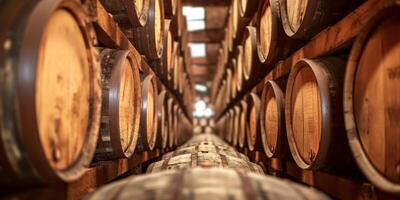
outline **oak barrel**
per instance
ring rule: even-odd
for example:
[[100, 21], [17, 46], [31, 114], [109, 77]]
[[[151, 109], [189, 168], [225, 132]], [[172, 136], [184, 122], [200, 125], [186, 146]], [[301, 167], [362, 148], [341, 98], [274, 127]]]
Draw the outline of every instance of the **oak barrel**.
[[0, 41], [3, 46], [0, 51], [0, 69], [1, 73], [0, 96], [1, 107], [0, 112], [1, 133], [0, 148], [0, 184], [8, 186], [12, 183], [64, 182], [76, 180], [84, 173], [94, 154], [100, 121], [101, 95], [100, 78], [101, 68], [97, 58], [98, 54], [97, 50], [93, 47], [96, 43], [93, 28], [87, 22], [88, 18], [77, 1], [48, 0], [36, 1], [22, 1], [15, 1], [3, 2], [1, 16], [5, 20], [0, 31]]
[[381, 190], [392, 193], [400, 194], [400, 144], [399, 146], [400, 136], [399, 120], [400, 106], [399, 90], [400, 82], [400, 64], [400, 42], [399, 38], [400, 30], [400, 17], [399, 13], [400, 9], [400, 5], [398, 1], [387, 1], [382, 6], [383, 8], [374, 16], [371, 19], [358, 36], [352, 48], [349, 60], [346, 68], [344, 86], [344, 115], [347, 134], [351, 149], [359, 167], [368, 179]]
[[137, 150], [136, 152], [140, 152], [154, 149], [157, 138], [158, 123], [157, 122], [158, 115], [157, 111], [158, 95], [158, 84], [156, 78], [152, 75], [148, 75], [142, 74], [141, 97], [142, 101], [140, 122], [139, 137], [138, 139]]
[[136, 176], [107, 185], [102, 187], [98, 190], [85, 198], [87, 200], [121, 200], [136, 199], [140, 200], [151, 199], [249, 199], [272, 200], [290, 199], [295, 200], [327, 200], [331, 198], [315, 189], [288, 180], [252, 173], [243, 173], [232, 169], [216, 168], [195, 168], [197, 169], [177, 170], [170, 170], [158, 173]]
[[148, 18], [149, 10], [149, 4], [150, 0], [100, 0], [100, 1], [108, 12], [112, 14], [114, 19], [118, 22], [121, 27], [126, 28], [131, 28], [132, 26], [137, 27], [141, 27], [145, 26]]
[[236, 70], [235, 76], [236, 82], [236, 89], [238, 92], [242, 90], [243, 88], [244, 83], [243, 64], [243, 48], [240, 44], [236, 47], [235, 58], [233, 59], [234, 63], [233, 61], [234, 66], [233, 66]]
[[232, 123], [233, 127], [232, 136], [232, 146], [235, 147], [238, 145], [238, 137], [240, 129], [241, 129], [240, 125], [239, 121], [240, 122], [241, 109], [242, 108], [238, 105], [234, 107], [233, 110], [234, 115]]
[[149, 0], [149, 12], [147, 22], [143, 27], [134, 28], [132, 32], [128, 36], [140, 53], [146, 56], [147, 59], [152, 60], [156, 60], [161, 58], [163, 51], [163, 47], [164, 23], [164, 19], [163, 0]]
[[338, 21], [344, 16], [356, 8], [357, 5], [363, 1], [357, 0], [338, 1], [336, 0], [280, 0], [279, 4], [282, 24], [285, 32], [288, 36], [295, 38], [304, 39], [309, 39], [322, 30]]
[[157, 138], [156, 136], [157, 141], [156, 143], [158, 148], [164, 149], [167, 147], [168, 141], [168, 104], [169, 94], [167, 90], [164, 90], [159, 93], [158, 97], [157, 108]]
[[244, 34], [242, 43], [243, 49], [242, 55], [243, 53], [242, 62], [243, 74], [245, 81], [249, 81], [248, 82], [256, 80], [255, 78], [260, 77], [262, 76], [261, 72], [263, 67], [258, 57], [257, 48], [257, 33], [256, 28], [251, 26], [247, 26], [245, 31]]
[[174, 114], [175, 100], [172, 98], [171, 97], [168, 101], [168, 146], [169, 148], [173, 148], [174, 146], [174, 138], [176, 134], [175, 129], [175, 116], [174, 118], [175, 112]]
[[138, 63], [129, 51], [124, 50], [100, 49], [100, 58], [102, 69], [102, 102], [101, 117], [100, 132], [95, 155], [95, 160], [107, 160], [119, 158], [128, 158], [134, 153], [138, 139], [140, 118], [141, 102], [141, 98], [140, 77]]
[[285, 127], [284, 108], [285, 101], [284, 100], [284, 94], [281, 88], [277, 82], [269, 80], [265, 84], [262, 92], [261, 103], [260, 119], [261, 135], [262, 142], [265, 154], [270, 158], [276, 157], [280, 158], [284, 157], [288, 152], [289, 154]]
[[250, 151], [256, 150], [260, 150], [262, 149], [260, 128], [260, 99], [258, 95], [254, 93], [250, 93], [247, 97], [248, 102], [247, 119], [247, 125], [248, 129], [246, 137], [247, 142], [247, 146]]
[[260, 174], [264, 174], [262, 168], [254, 163], [247, 161], [243, 160], [240, 158], [234, 157], [219, 153], [217, 147], [217, 153], [205, 152], [200, 151], [196, 151], [192, 153], [178, 155], [174, 155], [174, 154], [167, 158], [167, 159], [152, 163], [147, 169], [147, 173], [154, 173], [159, 172], [165, 170], [170, 170], [192, 168], [198, 168], [196, 167], [205, 168], [213, 168], [217, 167], [224, 168], [229, 168], [234, 169], [238, 171], [248, 172], [252, 172]]
[[241, 149], [242, 148], [245, 146], [246, 140], [246, 136], [248, 131], [247, 120], [247, 111], [248, 107], [246, 101], [242, 100], [241, 102], [240, 100], [241, 111], [240, 115], [239, 126], [238, 141], [238, 145]]
[[345, 59], [337, 57], [329, 57], [318, 59], [303, 59], [299, 61], [293, 66], [288, 79], [285, 100], [285, 115], [287, 135], [289, 145], [291, 153], [297, 165], [304, 169], [322, 170], [340, 173], [350, 173], [353, 168], [353, 161], [345, 133], [343, 120], [342, 91], [343, 73], [345, 65]]
[[185, 154], [191, 154], [200, 152], [205, 153], [215, 153], [222, 154], [228, 156], [239, 158], [244, 160], [249, 161], [248, 157], [243, 154], [238, 152], [234, 148], [226, 146], [214, 144], [194, 144], [194, 145], [183, 148], [179, 148], [176, 150], [172, 152], [167, 153], [162, 156], [162, 160], [165, 160], [171, 158], [171, 157], [180, 155]]
[[165, 18], [172, 19], [175, 15], [177, 9], [177, 5], [178, 1], [181, 1], [179, 0], [164, 0], [164, 8]]
[[260, 0], [238, 0], [239, 13], [241, 17], [246, 17], [251, 19], [254, 15], [257, 12]]
[[281, 59], [289, 55], [293, 49], [294, 41], [287, 36], [284, 32], [279, 15], [275, 14], [278, 12], [272, 10], [275, 8], [271, 6], [268, 0], [266, 0], [260, 5], [257, 18], [257, 51], [260, 62], [270, 66], [265, 66], [263, 70], [267, 73], [276, 62]]

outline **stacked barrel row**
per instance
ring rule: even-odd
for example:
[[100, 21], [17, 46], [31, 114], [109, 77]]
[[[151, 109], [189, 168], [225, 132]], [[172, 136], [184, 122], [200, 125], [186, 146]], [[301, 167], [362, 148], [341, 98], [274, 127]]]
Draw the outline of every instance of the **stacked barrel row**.
[[312, 188], [308, 188], [287, 180], [280, 180], [274, 177], [263, 176], [263, 169], [259, 165], [249, 162], [248, 158], [234, 149], [216, 136], [211, 134], [198, 134], [174, 151], [163, 155], [161, 161], [155, 162], [148, 167], [146, 175], [130, 177], [103, 187], [86, 198], [90, 200], [101, 199], [116, 199], [120, 200], [129, 199], [229, 199], [328, 199], [330, 198]]
[[[400, 131], [398, 109], [400, 108], [399, 93], [400, 40], [398, 36], [400, 32], [400, 6], [398, 1], [383, 1], [380, 10], [370, 17], [369, 21], [356, 37], [352, 44], [340, 51], [333, 51], [323, 56], [292, 60], [290, 74], [279, 78], [260, 81], [257, 77], [264, 75], [276, 66], [278, 61], [286, 58], [307, 39], [311, 38], [325, 28], [340, 19], [359, 2], [322, 0], [304, 1], [265, 1], [259, 1], [257, 14], [250, 18], [250, 26], [254, 22], [258, 27], [247, 26], [241, 39], [245, 41], [248, 34], [253, 38], [241, 45], [233, 37], [233, 43], [243, 50], [242, 66], [228, 64], [240, 61], [232, 51], [221, 49], [220, 55], [228, 54], [227, 58], [222, 56], [214, 87], [214, 104], [219, 116], [216, 123], [220, 136], [233, 145], [253, 151], [262, 151], [268, 158], [293, 159], [301, 169], [320, 171], [357, 178], [360, 171], [369, 181], [380, 189], [389, 193], [400, 194]], [[238, 96], [240, 82], [238, 77], [239, 71], [247, 66], [251, 66], [251, 72], [247, 82], [258, 82], [257, 87], [242, 85], [242, 94]], [[224, 42], [229, 43], [233, 36], [227, 36]], [[256, 1], [247, 1], [247, 8], [255, 8], [249, 4]]]
[[[105, 45], [98, 41], [92, 22], [101, 19], [91, 19], [85, 6], [78, 1], [70, 0], [46, 0], [38, 1], [23, 0], [1, 2], [0, 16], [8, 19], [0, 31], [0, 42], [3, 46], [0, 51], [0, 93], [0, 128], [0, 187], [12, 187], [16, 184], [21, 185], [35, 185], [44, 183], [67, 182], [76, 180], [84, 174], [91, 163], [104, 160], [125, 159], [142, 152], [177, 147], [191, 136], [191, 120], [186, 116], [188, 106], [183, 105], [182, 100], [191, 101], [191, 84], [186, 84], [190, 80], [184, 74], [184, 65], [165, 64], [172, 70], [179, 69], [173, 77], [174, 83], [182, 79], [181, 85], [174, 90], [164, 82], [160, 74], [147, 70], [146, 65], [150, 65], [156, 71], [160, 69], [148, 54], [142, 60], [132, 52]], [[142, 7], [151, 7], [142, 12], [149, 17], [141, 17], [143, 35], [142, 40], [149, 44], [151, 31], [146, 32], [143, 27], [158, 27], [153, 24], [158, 22], [154, 15], [155, 1], [135, 1], [145, 3], [140, 5], [124, 5], [129, 16], [138, 14]], [[134, 1], [115, 1], [115, 6]], [[134, 43], [143, 53], [146, 48]], [[161, 63], [166, 60], [167, 55], [159, 58]], [[119, 15], [115, 15], [115, 20], [120, 21]], [[133, 27], [125, 24], [120, 27]]]
[[188, 34], [186, 28], [186, 21], [182, 9], [182, 0], [141, 0], [137, 1], [127, 0], [100, 0], [104, 6], [113, 16], [122, 30], [133, 44], [138, 51], [142, 54], [160, 79], [167, 87], [181, 98], [183, 103], [191, 114], [192, 105], [191, 107], [193, 93], [190, 68], [190, 53], [188, 43]]

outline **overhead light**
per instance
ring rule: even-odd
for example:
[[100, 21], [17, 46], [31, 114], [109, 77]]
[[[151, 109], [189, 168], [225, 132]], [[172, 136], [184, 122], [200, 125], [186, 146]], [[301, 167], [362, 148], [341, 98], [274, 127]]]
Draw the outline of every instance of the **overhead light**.
[[197, 84], [196, 84], [194, 88], [195, 88], [196, 91], [202, 92], [206, 92], [207, 91], [207, 87], [205, 85]]

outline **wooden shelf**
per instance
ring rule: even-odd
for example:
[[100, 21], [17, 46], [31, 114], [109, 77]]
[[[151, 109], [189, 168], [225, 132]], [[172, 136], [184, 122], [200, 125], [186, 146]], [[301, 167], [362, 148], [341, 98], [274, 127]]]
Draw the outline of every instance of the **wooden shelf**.
[[370, 183], [365, 180], [360, 180], [342, 177], [323, 172], [306, 170], [300, 168], [292, 161], [275, 158], [269, 159], [263, 152], [257, 151], [250, 152], [246, 149], [239, 150], [239, 151], [248, 155], [251, 160], [256, 163], [261, 161], [265, 166], [281, 175], [282, 177], [297, 181], [304, 184], [312, 186], [335, 198], [343, 200], [367, 200], [371, 199], [378, 200], [391, 200], [398, 199], [398, 197], [385, 193], [379, 190]]
[[264, 78], [257, 83], [246, 88], [248, 90], [240, 91], [234, 99], [221, 111], [216, 114], [216, 122], [226, 112], [244, 97], [249, 91], [256, 92], [260, 92], [264, 83], [268, 80], [274, 80], [289, 74], [292, 67], [298, 60], [305, 58], [315, 58], [330, 55], [341, 50], [348, 48], [352, 45], [354, 39], [357, 35], [368, 22], [371, 16], [372, 16], [386, 4], [380, 0], [368, 0], [340, 21], [334, 25], [325, 29], [315, 36], [305, 45], [287, 58], [277, 63], [275, 68]]
[[78, 180], [67, 184], [49, 185], [38, 186], [34, 188], [28, 188], [24, 189], [18, 188], [18, 191], [3, 195], [0, 196], [0, 199], [32, 199], [32, 197], [36, 197], [42, 199], [74, 200], [80, 199], [90, 192], [94, 191], [97, 188], [131, 171], [134, 171], [136, 168], [141, 169], [141, 164], [152, 159], [156, 159], [164, 153], [161, 150], [157, 149], [150, 152], [143, 152], [135, 155], [129, 159], [123, 159], [108, 161], [101, 161], [88, 168], [85, 174]]

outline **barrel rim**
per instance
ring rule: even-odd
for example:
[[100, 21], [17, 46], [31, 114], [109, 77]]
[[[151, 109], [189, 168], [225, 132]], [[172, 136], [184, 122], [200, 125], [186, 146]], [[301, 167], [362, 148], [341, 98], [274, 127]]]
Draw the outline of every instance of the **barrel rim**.
[[[246, 136], [247, 144], [248, 148], [250, 151], [257, 150], [259, 145], [260, 127], [260, 104], [260, 100], [257, 94], [252, 92], [248, 95], [248, 104], [246, 116], [248, 122], [246, 127], [248, 127], [248, 130]], [[251, 136], [251, 122], [249, 118], [253, 107], [255, 107], [256, 111], [256, 118], [255, 125], [253, 125], [255, 128], [255, 134], [256, 140], [255, 138], [254, 143], [252, 143]]]
[[[110, 131], [111, 143], [113, 147], [113, 153], [119, 157], [123, 157], [128, 158], [132, 156], [136, 148], [137, 141], [139, 132], [140, 120], [141, 97], [140, 76], [138, 68], [132, 53], [127, 50], [117, 50], [115, 57], [115, 61], [113, 64], [112, 74], [117, 76], [115, 78], [111, 78], [110, 83], [109, 106], [108, 111], [110, 114]], [[129, 143], [128, 147], [124, 150], [121, 143], [120, 133], [119, 120], [119, 107], [120, 81], [122, 70], [127, 59], [129, 63], [130, 62], [132, 71], [134, 87], [134, 117], [132, 133]]]
[[242, 59], [243, 63], [242, 65], [244, 78], [246, 81], [250, 79], [252, 75], [253, 73], [254, 75], [253, 68], [256, 67], [257, 67], [258, 63], [257, 64], [258, 59], [257, 45], [257, 32], [256, 27], [252, 26], [246, 26], [246, 30], [244, 32], [242, 44], [243, 46], [243, 57], [245, 57], [245, 52], [244, 54], [245, 48], [245, 46], [246, 38], [251, 37], [249, 38], [251, 41], [251, 56], [252, 56], [251, 60], [250, 69], [246, 69], [248, 68], [245, 66], [245, 59]]
[[[264, 150], [264, 151], [268, 158], [278, 157], [276, 156], [281, 153], [282, 149], [282, 144], [285, 136], [283, 136], [283, 132], [284, 120], [284, 95], [281, 89], [276, 82], [272, 80], [268, 80], [264, 85], [262, 92], [260, 114], [260, 119], [261, 137]], [[266, 103], [265, 101], [267, 93], [271, 88], [277, 101], [276, 102], [278, 118], [278, 126], [276, 142], [276, 146], [274, 150], [271, 149], [267, 143], [266, 133], [265, 126], [265, 121]]]
[[138, 11], [135, 6], [134, 1], [130, 0], [123, 0], [123, 2], [125, 5], [127, 11], [127, 15], [130, 21], [134, 26], [139, 27], [144, 27], [146, 24], [148, 20], [148, 14], [150, 6], [150, 1], [146, 0], [141, 1], [144, 3], [142, 9], [143, 10]]
[[[247, 105], [246, 101], [242, 100], [240, 103], [242, 108], [242, 112], [240, 116], [241, 120], [240, 119], [241, 126], [241, 130], [238, 136], [238, 146], [241, 148], [243, 148], [246, 142], [247, 128], [246, 121], [247, 121], [246, 117], [247, 109]], [[242, 135], [242, 137], [239, 136]]]
[[400, 184], [389, 180], [385, 175], [378, 171], [374, 165], [369, 159], [365, 152], [360, 140], [357, 129], [356, 121], [354, 115], [353, 99], [354, 89], [354, 79], [358, 66], [357, 62], [361, 59], [362, 52], [369, 38], [373, 34], [373, 30], [387, 17], [395, 13], [398, 13], [400, 8], [400, 1], [387, 1], [380, 6], [382, 6], [377, 14], [371, 18], [358, 35], [352, 47], [346, 69], [344, 83], [343, 105], [344, 113], [344, 118], [347, 136], [352, 153], [359, 167], [368, 180], [380, 189], [386, 192], [394, 194], [400, 194]]
[[[323, 63], [319, 63], [315, 60], [305, 58], [300, 60], [293, 66], [289, 76], [286, 90], [285, 103], [285, 116], [287, 137], [291, 153], [296, 163], [300, 168], [305, 169], [317, 169], [325, 163], [328, 153], [330, 141], [331, 134], [331, 115], [328, 113], [331, 113], [331, 104], [329, 92], [329, 84], [326, 76], [324, 75], [326, 74], [320, 65], [323, 65]], [[327, 147], [325, 148], [318, 148], [318, 151], [314, 157], [313, 161], [309, 164], [304, 161], [297, 149], [297, 145], [294, 138], [294, 133], [292, 127], [292, 110], [292, 88], [296, 77], [298, 73], [303, 67], [309, 67], [313, 71], [314, 75], [320, 94], [321, 116], [321, 123], [319, 147]]]
[[[87, 16], [84, 11], [78, 3], [74, 1], [60, 0], [42, 0], [33, 7], [27, 21], [21, 42], [21, 47], [27, 47], [20, 50], [20, 62], [17, 64], [21, 71], [29, 71], [30, 78], [25, 77], [26, 73], [17, 77], [17, 90], [16, 95], [19, 100], [16, 103], [19, 108], [29, 106], [29, 109], [19, 109], [19, 113], [21, 126], [21, 140], [28, 158], [39, 175], [39, 178], [44, 178], [46, 182], [56, 181], [57, 182], [65, 181], [67, 182], [75, 180], [82, 176], [85, 168], [89, 165], [94, 155], [96, 141], [98, 136], [99, 124], [94, 122], [100, 122], [101, 97], [100, 78], [100, 65], [96, 58], [97, 53], [94, 47], [93, 28], [90, 24], [86, 23]], [[41, 39], [48, 21], [54, 12], [59, 9], [63, 9], [69, 12], [73, 16], [81, 31], [88, 52], [89, 68], [90, 72], [93, 76], [90, 80], [90, 88], [92, 96], [89, 107], [90, 111], [89, 118], [92, 123], [88, 124], [85, 141], [83, 148], [76, 160], [71, 166], [65, 169], [54, 169], [48, 161], [41, 141], [37, 123], [36, 110], [35, 106], [36, 102], [34, 93], [36, 84], [36, 71], [36, 67], [39, 57], [36, 50], [40, 49]], [[29, 137], [23, 137], [27, 132]], [[29, 99], [24, 103], [20, 101]]]
[[[157, 123], [157, 107], [158, 99], [157, 92], [158, 90], [157, 85], [158, 87], [157, 81], [154, 76], [155, 75], [148, 74], [150, 75], [145, 76], [142, 82], [142, 87], [141, 91], [142, 93], [141, 97], [142, 101], [141, 112], [140, 123], [140, 127], [139, 131], [141, 136], [143, 150], [152, 150], [154, 149], [157, 137], [157, 128], [158, 130]], [[152, 101], [153, 105], [153, 124], [150, 128], [150, 130], [148, 126], [147, 128], [147, 106], [149, 105], [147, 101], [147, 97], [148, 95], [152, 95], [153, 97]], [[150, 87], [152, 88], [153, 93], [148, 92]], [[149, 134], [150, 132], [150, 138], [148, 138]]]
[[307, 37], [307, 32], [309, 31], [308, 27], [310, 27], [315, 20], [314, 19], [314, 15], [313, 15], [317, 10], [319, 5], [318, 1], [308, 1], [305, 14], [303, 20], [301, 24], [297, 30], [293, 30], [288, 19], [287, 9], [286, 0], [284, 0], [284, 2], [279, 4], [280, 8], [280, 11], [281, 21], [284, 31], [285, 32], [287, 36], [294, 38], [303, 39], [301, 38]]

